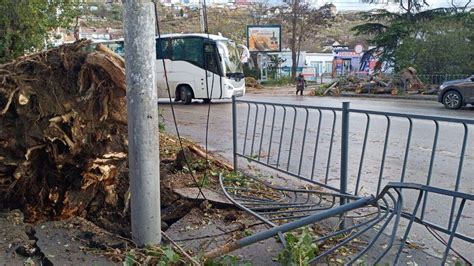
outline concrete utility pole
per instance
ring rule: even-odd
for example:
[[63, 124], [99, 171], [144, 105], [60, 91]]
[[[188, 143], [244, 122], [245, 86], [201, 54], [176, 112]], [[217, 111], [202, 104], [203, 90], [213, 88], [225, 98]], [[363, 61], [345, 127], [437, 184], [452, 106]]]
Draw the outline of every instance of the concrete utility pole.
[[203, 2], [207, 0], [200, 0], [199, 3], [200, 9], [199, 7], [200, 13], [200, 20], [201, 32], [205, 33], [205, 27], [204, 10], [204, 5], [205, 3]]
[[125, 58], [127, 90], [128, 132], [130, 185], [131, 191], [131, 220], [133, 240], [140, 246], [147, 244], [159, 244], [161, 240], [160, 192], [159, 152], [159, 131], [158, 124], [157, 91], [155, 81], [155, 62], [156, 58], [155, 41], [155, 28], [154, 8], [150, 0], [124, 0], [124, 24]]

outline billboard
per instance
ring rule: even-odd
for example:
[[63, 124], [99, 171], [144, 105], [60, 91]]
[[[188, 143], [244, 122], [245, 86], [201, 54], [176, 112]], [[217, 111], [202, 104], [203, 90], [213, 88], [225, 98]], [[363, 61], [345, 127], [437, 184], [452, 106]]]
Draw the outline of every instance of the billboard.
[[247, 28], [247, 41], [250, 52], [277, 52], [281, 51], [281, 25], [248, 25]]

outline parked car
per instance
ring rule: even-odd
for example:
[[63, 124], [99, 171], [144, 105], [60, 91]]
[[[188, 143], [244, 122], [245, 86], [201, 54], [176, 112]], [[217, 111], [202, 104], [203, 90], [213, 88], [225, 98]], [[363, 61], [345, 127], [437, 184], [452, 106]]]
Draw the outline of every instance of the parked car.
[[474, 75], [472, 75], [465, 79], [455, 80], [444, 82], [440, 87], [440, 91], [438, 95], [438, 101], [443, 104], [448, 109], [458, 109], [468, 104], [474, 104]]

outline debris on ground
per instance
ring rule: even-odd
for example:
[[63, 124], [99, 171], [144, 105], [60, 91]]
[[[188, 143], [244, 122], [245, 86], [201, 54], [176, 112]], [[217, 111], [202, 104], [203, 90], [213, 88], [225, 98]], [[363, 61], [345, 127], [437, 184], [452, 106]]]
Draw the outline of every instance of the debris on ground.
[[428, 95], [437, 94], [439, 90], [437, 85], [424, 84], [417, 75], [417, 71], [412, 67], [408, 67], [400, 72], [396, 77], [379, 74], [363, 77], [359, 77], [351, 75], [340, 78], [329, 87], [322, 91], [319, 89], [313, 93], [316, 95], [322, 95], [324, 96], [329, 95], [338, 96], [342, 92], [346, 92], [358, 94], [384, 94], [399, 95], [400, 93], [415, 94], [424, 94]]
[[262, 89], [265, 87], [259, 83], [256, 78], [250, 77], [246, 77], [245, 79], [245, 83], [246, 89], [258, 89], [256, 90]]
[[[192, 262], [178, 247], [168, 248], [159, 246], [146, 250], [134, 247], [127, 239], [131, 238], [130, 219], [130, 198], [128, 168], [127, 118], [125, 72], [123, 59], [100, 44], [93, 48], [91, 42], [84, 40], [20, 58], [0, 66], [0, 168], [0, 224], [3, 216], [10, 222], [12, 210], [18, 210], [18, 221], [2, 224], [2, 234], [12, 232], [19, 237], [11, 239], [3, 236], [0, 246], [3, 250], [9, 250], [5, 256], [18, 257], [21, 264], [28, 260], [45, 264], [66, 258], [68, 253], [80, 252], [97, 253], [115, 261], [129, 260], [147, 262], [148, 253], [159, 254], [152, 259], [159, 257], [171, 263]], [[189, 141], [163, 132], [157, 132], [160, 136], [160, 153], [162, 158], [160, 168], [163, 230], [179, 221], [193, 209], [199, 209], [207, 198], [213, 209], [225, 208], [234, 210], [220, 190], [217, 174], [233, 170], [230, 164]], [[47, 241], [67, 231], [76, 232], [78, 236], [63, 238], [76, 244]], [[83, 229], [85, 222], [92, 222], [102, 233], [89, 234], [90, 229]], [[105, 241], [97, 235], [112, 235], [121, 241]], [[34, 228], [36, 234], [26, 234], [25, 227]], [[42, 254], [41, 244], [48, 254]], [[101, 264], [102, 260], [87, 260]], [[67, 252], [57, 255], [54, 250]], [[173, 252], [180, 255], [177, 262]]]
[[419, 90], [424, 88], [424, 85], [417, 75], [417, 70], [412, 67], [407, 67], [409, 68], [403, 69], [400, 73], [400, 77], [403, 84], [405, 85], [406, 91], [419, 91]]
[[[253, 234], [260, 231], [267, 230], [267, 226], [244, 211], [237, 211], [234, 209], [218, 209], [194, 208], [185, 217], [171, 226], [167, 232], [177, 243], [187, 247], [190, 253], [200, 256], [204, 251], [211, 250], [224, 244]], [[255, 265], [279, 265], [275, 260], [282, 248], [277, 239], [271, 238], [251, 246], [240, 249], [220, 258], [212, 260], [219, 265], [245, 265], [245, 262], [250, 262]], [[230, 261], [236, 262], [234, 263], [225, 263]], [[207, 201], [202, 204], [208, 204]]]

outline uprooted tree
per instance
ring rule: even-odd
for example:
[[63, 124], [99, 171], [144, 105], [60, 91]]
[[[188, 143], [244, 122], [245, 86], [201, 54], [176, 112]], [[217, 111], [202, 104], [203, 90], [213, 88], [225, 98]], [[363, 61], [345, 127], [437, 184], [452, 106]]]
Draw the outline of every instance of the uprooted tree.
[[[21, 58], [0, 67], [0, 208], [20, 208], [25, 214], [25, 218], [30, 222], [43, 219], [60, 219], [78, 215], [91, 218], [107, 229], [113, 222], [122, 221], [122, 226], [127, 226], [128, 188], [126, 93], [124, 62], [122, 58], [109, 51], [106, 47], [98, 45], [95, 52], [86, 51], [90, 46], [89, 42], [83, 41]], [[120, 231], [119, 227], [113, 231]]]

